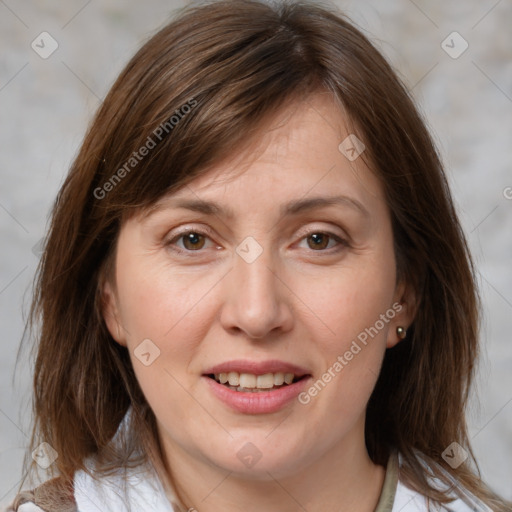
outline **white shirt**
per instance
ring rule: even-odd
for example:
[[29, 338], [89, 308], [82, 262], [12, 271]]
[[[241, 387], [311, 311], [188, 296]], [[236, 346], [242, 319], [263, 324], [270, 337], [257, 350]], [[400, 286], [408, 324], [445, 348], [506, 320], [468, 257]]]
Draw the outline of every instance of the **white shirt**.
[[[425, 497], [417, 492], [408, 488], [399, 480], [397, 484], [395, 498], [391, 512], [429, 512], [427, 502]], [[466, 493], [473, 503], [470, 505], [466, 504], [460, 498], [448, 504], [439, 509], [440, 512], [493, 512], [490, 508], [480, 502], [474, 497]]]
[[[145, 510], [149, 510], [153, 512], [175, 512], [172, 507], [159, 480], [154, 472], [147, 466], [138, 470], [121, 471], [116, 475], [109, 477], [103, 477], [98, 483], [83, 471], [77, 471], [74, 480], [75, 498], [79, 512], [139, 512]], [[426, 499], [423, 495], [406, 487], [400, 480], [396, 480], [394, 497], [391, 508], [384, 505], [380, 510], [387, 512], [429, 512]], [[443, 512], [493, 512], [490, 508], [484, 505], [466, 492], [466, 494], [473, 504], [469, 505], [459, 499], [438, 509]], [[27, 503], [19, 507], [19, 512], [44, 512], [34, 504]], [[389, 485], [389, 480], [394, 478], [390, 474], [393, 470], [388, 463], [386, 478]], [[126, 479], [126, 485], [122, 482]]]

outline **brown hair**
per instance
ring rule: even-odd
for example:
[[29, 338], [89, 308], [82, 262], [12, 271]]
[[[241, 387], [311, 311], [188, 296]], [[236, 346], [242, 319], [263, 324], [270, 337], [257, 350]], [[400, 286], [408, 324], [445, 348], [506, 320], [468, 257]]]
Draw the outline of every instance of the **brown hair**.
[[[305, 2], [267, 4], [253, 0], [225, 0], [187, 8], [149, 40], [127, 64], [100, 107], [55, 202], [49, 232], [39, 267], [29, 323], [31, 329], [40, 321], [34, 380], [35, 421], [32, 445], [46, 441], [60, 454], [52, 467], [68, 480], [92, 453], [102, 457], [105, 472], [122, 463], [107, 446], [129, 406], [133, 407], [131, 448], [142, 447], [159, 470], [164, 470], [154, 417], [138, 385], [127, 351], [112, 340], [102, 316], [102, 283], [112, 275], [116, 239], [126, 218], [155, 204], [163, 195], [178, 189], [245, 145], [264, 122], [284, 105], [319, 90], [331, 92], [354, 124], [353, 132], [367, 145], [363, 156], [381, 180], [392, 216], [398, 277], [411, 284], [419, 301], [417, 313], [406, 340], [386, 352], [381, 373], [367, 408], [366, 443], [372, 461], [384, 466], [391, 451], [397, 449], [403, 456], [402, 478], [413, 488], [436, 501], [446, 502], [447, 496], [429, 485], [421, 460], [436, 461], [465, 488], [497, 510], [505, 512], [507, 505], [491, 492], [466, 463], [453, 470], [440, 455], [454, 440], [471, 453], [464, 414], [478, 350], [478, 300], [472, 261], [451, 198], [440, 159], [429, 134], [407, 90], [387, 62], [367, 38], [333, 7]], [[451, 487], [445, 474], [432, 465], [434, 475]], [[139, 148], [151, 146], [142, 156]]]

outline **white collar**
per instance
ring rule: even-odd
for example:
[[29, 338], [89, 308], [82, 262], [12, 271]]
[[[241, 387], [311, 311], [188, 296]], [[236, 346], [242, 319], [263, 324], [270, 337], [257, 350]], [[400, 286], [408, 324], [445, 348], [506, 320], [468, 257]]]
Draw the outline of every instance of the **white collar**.
[[153, 470], [146, 466], [136, 470], [120, 470], [112, 476], [104, 477], [97, 481], [83, 471], [79, 471], [75, 474], [74, 483], [74, 489], [75, 499], [79, 512], [103, 512], [107, 511], [118, 512], [138, 512], [142, 510], [150, 510], [154, 512], [175, 512], [172, 507], [160, 482]]
[[[142, 510], [150, 510], [154, 512], [175, 512], [167, 498], [164, 490], [154, 471], [147, 467], [137, 470], [121, 471], [110, 477], [102, 477], [98, 483], [82, 470], [75, 474], [75, 498], [79, 512], [103, 512], [107, 511], [118, 512], [138, 512]], [[415, 491], [408, 488], [399, 479], [391, 512], [427, 512], [428, 508], [425, 497]], [[489, 512], [490, 509], [476, 502], [471, 507], [458, 499], [446, 506], [445, 511], [454, 512]]]
[[[417, 492], [406, 487], [402, 481], [398, 479], [395, 496], [391, 512], [427, 512], [430, 510], [425, 496]], [[465, 489], [461, 487], [455, 479], [438, 464], [438, 468], [453, 485], [458, 487], [465, 496], [465, 502], [460, 498], [455, 499], [450, 503], [436, 508], [441, 512], [491, 512], [493, 511]], [[433, 486], [437, 487], [440, 490], [446, 489], [446, 484], [442, 484], [438, 478], [427, 477]], [[400, 453], [398, 456], [399, 465], [401, 465], [403, 459]], [[421, 461], [425, 468], [428, 469], [427, 462]], [[456, 495], [449, 493], [454, 499]]]
[[[142, 510], [150, 510], [156, 512], [175, 512], [167, 497], [164, 489], [152, 465], [148, 462], [133, 468], [119, 468], [114, 474], [107, 476], [102, 476], [97, 479], [92, 478], [88, 473], [82, 470], [75, 472], [74, 479], [74, 494], [78, 512], [138, 512]], [[111, 441], [114, 446], [121, 447], [121, 436], [126, 435], [130, 427], [132, 411], [130, 406]], [[94, 457], [90, 457], [85, 462], [86, 466], [94, 473], [95, 461]]]

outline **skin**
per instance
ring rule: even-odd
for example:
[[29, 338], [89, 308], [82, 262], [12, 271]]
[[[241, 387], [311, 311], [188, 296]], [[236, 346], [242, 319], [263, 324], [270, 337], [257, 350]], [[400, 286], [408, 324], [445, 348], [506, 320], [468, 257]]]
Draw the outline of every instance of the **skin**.
[[[328, 93], [317, 93], [286, 108], [267, 125], [250, 152], [237, 154], [158, 203], [162, 207], [147, 217], [135, 215], [122, 226], [117, 245], [114, 283], [105, 283], [105, 321], [115, 341], [128, 348], [139, 383], [156, 417], [167, 466], [186, 505], [202, 512], [253, 510], [290, 512], [304, 509], [373, 512], [380, 495], [386, 469], [371, 462], [364, 443], [365, 408], [379, 373], [385, 350], [399, 342], [396, 327], [411, 325], [415, 302], [405, 283], [397, 283], [390, 215], [380, 182], [359, 157], [351, 163], [337, 148], [349, 133], [342, 114]], [[233, 359], [278, 359], [306, 367], [316, 381], [346, 352], [357, 335], [376, 322], [396, 302], [402, 308], [324, 388], [305, 406], [296, 400], [274, 414], [249, 415], [233, 411], [214, 396], [201, 375], [209, 366]], [[347, 204], [325, 206], [292, 216], [280, 217], [280, 206], [290, 200], [342, 194], [360, 202], [367, 214]], [[233, 219], [175, 208], [176, 198], [213, 200], [235, 211]], [[264, 251], [250, 264], [234, 251], [248, 235], [254, 238]], [[133, 355], [138, 345], [149, 337], [161, 353], [148, 367]], [[248, 441], [257, 447], [262, 458], [249, 469], [236, 456]], [[187, 243], [185, 237], [178, 238], [177, 228], [193, 231], [211, 228], [211, 234]], [[310, 235], [324, 232], [333, 233], [317, 246]]]

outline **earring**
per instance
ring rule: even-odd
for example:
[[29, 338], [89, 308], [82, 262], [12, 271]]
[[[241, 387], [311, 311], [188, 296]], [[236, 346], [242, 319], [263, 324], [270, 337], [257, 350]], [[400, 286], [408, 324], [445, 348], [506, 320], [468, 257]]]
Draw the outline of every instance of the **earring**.
[[398, 326], [396, 330], [397, 334], [400, 340], [406, 339], [405, 338], [407, 334], [407, 333], [405, 328], [401, 326]]

